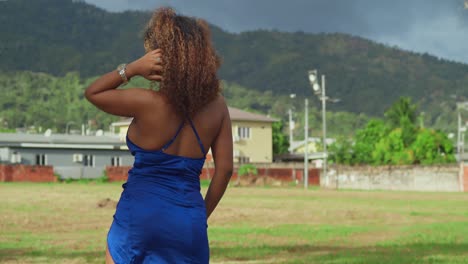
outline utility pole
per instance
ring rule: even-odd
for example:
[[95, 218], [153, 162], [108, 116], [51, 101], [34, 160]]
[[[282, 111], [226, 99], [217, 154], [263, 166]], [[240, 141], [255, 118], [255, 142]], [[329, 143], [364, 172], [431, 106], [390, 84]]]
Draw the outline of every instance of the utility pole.
[[288, 112], [289, 116], [289, 153], [293, 154], [292, 144], [293, 146], [293, 130], [294, 126], [292, 118], [292, 109], [290, 108]]
[[323, 126], [322, 124], [323, 130], [323, 156], [324, 154], [323, 163], [323, 171], [324, 175], [326, 178], [326, 185], [328, 188], [329, 184], [329, 177], [327, 173], [327, 160], [328, 156], [327, 149], [327, 141], [326, 137], [327, 132], [326, 121], [326, 101], [327, 99], [326, 94], [325, 79], [325, 75], [322, 75], [321, 78], [322, 86], [321, 84], [322, 89], [322, 93], [321, 97], [322, 101], [322, 118]]
[[309, 150], [308, 145], [309, 147], [308, 132], [309, 127], [308, 122], [308, 100], [306, 97], [305, 102], [305, 118], [304, 137], [304, 176], [304, 188], [307, 189], [308, 189], [308, 179], [309, 177], [308, 172], [308, 152]]
[[321, 101], [322, 105], [322, 117], [323, 139], [323, 174], [325, 178], [325, 186], [328, 187], [329, 185], [329, 178], [327, 174], [328, 153], [327, 152], [327, 138], [326, 133], [327, 135], [326, 116], [326, 101], [328, 100], [334, 104], [342, 100], [335, 98], [330, 98], [326, 96], [326, 87], [325, 80], [326, 76], [321, 74], [321, 84], [318, 83], [318, 70], [310, 70], [308, 74], [309, 80], [311, 85], [314, 92], [318, 97]]
[[[289, 145], [290, 145], [289, 149], [289, 153], [291, 154], [294, 152], [293, 147], [293, 141], [294, 143], [293, 135], [293, 131], [295, 127], [292, 114], [293, 112], [294, 105], [291, 105], [288, 112], [289, 116]], [[292, 99], [296, 98], [296, 94], [291, 93], [290, 96], [291, 100]]]
[[461, 115], [459, 109], [458, 112], [458, 119], [457, 136], [457, 153], [460, 161], [461, 159]]

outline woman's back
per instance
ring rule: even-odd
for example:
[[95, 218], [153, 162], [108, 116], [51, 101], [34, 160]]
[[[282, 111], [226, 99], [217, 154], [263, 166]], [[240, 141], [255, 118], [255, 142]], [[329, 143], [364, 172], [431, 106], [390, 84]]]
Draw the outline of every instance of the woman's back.
[[[193, 158], [200, 158], [204, 156], [216, 139], [222, 127], [224, 118], [228, 118], [226, 111], [226, 103], [221, 95], [203, 107], [191, 118], [187, 116], [182, 116], [176, 112], [173, 105], [162, 94], [152, 91], [148, 91], [153, 103], [148, 105], [144, 115], [133, 120], [129, 128], [127, 136], [133, 143], [146, 150], [160, 150], [174, 137], [174, 140], [167, 149], [163, 150], [167, 154]], [[205, 153], [202, 153], [197, 134], [199, 135]], [[175, 138], [175, 135], [182, 124], [182, 128]], [[191, 120], [197, 133], [193, 129], [190, 124]]]

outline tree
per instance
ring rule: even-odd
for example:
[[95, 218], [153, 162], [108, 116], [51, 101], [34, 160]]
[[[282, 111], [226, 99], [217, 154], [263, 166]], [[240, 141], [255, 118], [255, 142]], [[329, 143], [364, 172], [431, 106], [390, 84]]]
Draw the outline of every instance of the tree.
[[354, 153], [352, 143], [348, 138], [343, 137], [339, 137], [334, 143], [330, 145], [329, 150], [330, 160], [336, 163], [341, 164], [351, 165], [355, 163]]
[[385, 136], [388, 129], [387, 128], [382, 120], [374, 119], [369, 121], [364, 129], [359, 130], [356, 132], [354, 148], [355, 158], [354, 162], [360, 164], [369, 164], [374, 163], [374, 160], [372, 154], [378, 142]]
[[391, 106], [384, 114], [387, 124], [391, 130], [398, 128], [400, 128], [404, 145], [405, 147], [409, 147], [415, 139], [415, 134], [417, 118], [417, 106], [411, 102], [411, 98], [407, 97], [400, 97], [400, 99]]
[[275, 122], [272, 124], [273, 142], [273, 153], [274, 155], [287, 153], [288, 152], [289, 144], [288, 138], [283, 132], [283, 128], [284, 126], [282, 121], [278, 121], [280, 122]]
[[417, 106], [413, 104], [411, 98], [407, 97], [400, 97], [400, 99], [393, 104], [385, 113], [384, 115], [388, 124], [389, 124], [391, 128], [396, 128], [401, 126], [401, 122], [402, 118], [406, 118], [413, 124], [415, 124], [417, 115], [416, 116]]
[[438, 164], [449, 163], [455, 162], [454, 149], [453, 144], [444, 133], [429, 129], [423, 129], [419, 131], [419, 132], [414, 143], [412, 144], [411, 148], [414, 152], [415, 156], [415, 162], [426, 165], [438, 163]]
[[[455, 161], [453, 144], [443, 132], [421, 128], [417, 129], [417, 106], [411, 103], [411, 99], [406, 97], [402, 97], [390, 107], [385, 114], [385, 122], [381, 120], [375, 119], [368, 122], [365, 128], [357, 131], [353, 145], [346, 140], [340, 139], [331, 147], [332, 156], [333, 160], [339, 163], [348, 164], [400, 165], [419, 164], [439, 164], [450, 163]], [[352, 145], [352, 151], [349, 150]]]
[[375, 165], [391, 164], [392, 165], [408, 165], [414, 163], [414, 155], [412, 150], [405, 148], [402, 129], [398, 128], [392, 131], [386, 136], [381, 139], [376, 145], [372, 155]]

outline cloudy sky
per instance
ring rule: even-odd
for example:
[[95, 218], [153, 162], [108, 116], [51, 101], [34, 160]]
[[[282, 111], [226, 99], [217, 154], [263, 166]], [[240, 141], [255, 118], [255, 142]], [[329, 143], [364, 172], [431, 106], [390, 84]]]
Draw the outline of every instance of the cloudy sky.
[[436, 56], [460, 62], [468, 63], [468, 8], [468, 0], [287, 0], [161, 0], [84, 0], [110, 11], [117, 12], [129, 9], [149, 10], [162, 5], [170, 5], [183, 14], [200, 17], [230, 32], [239, 32], [258, 29], [277, 29], [282, 31], [327, 32], [341, 32], [360, 36], [393, 46], [398, 46], [404, 49], [421, 52], [427, 52]]

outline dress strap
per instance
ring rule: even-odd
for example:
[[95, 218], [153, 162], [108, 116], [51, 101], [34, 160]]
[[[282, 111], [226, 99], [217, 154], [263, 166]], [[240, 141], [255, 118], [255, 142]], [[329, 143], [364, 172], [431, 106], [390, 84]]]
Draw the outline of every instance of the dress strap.
[[167, 144], [163, 146], [162, 150], [164, 151], [168, 148], [170, 147], [170, 146], [175, 140], [181, 131], [184, 126], [185, 122], [185, 120], [183, 120], [176, 133], [172, 138]]
[[202, 150], [203, 155], [206, 155], [205, 149], [200, 137], [191, 119], [189, 117], [188, 119], [189, 121], [193, 131], [194, 131], [195, 135], [197, 138], [200, 148], [201, 152]]

